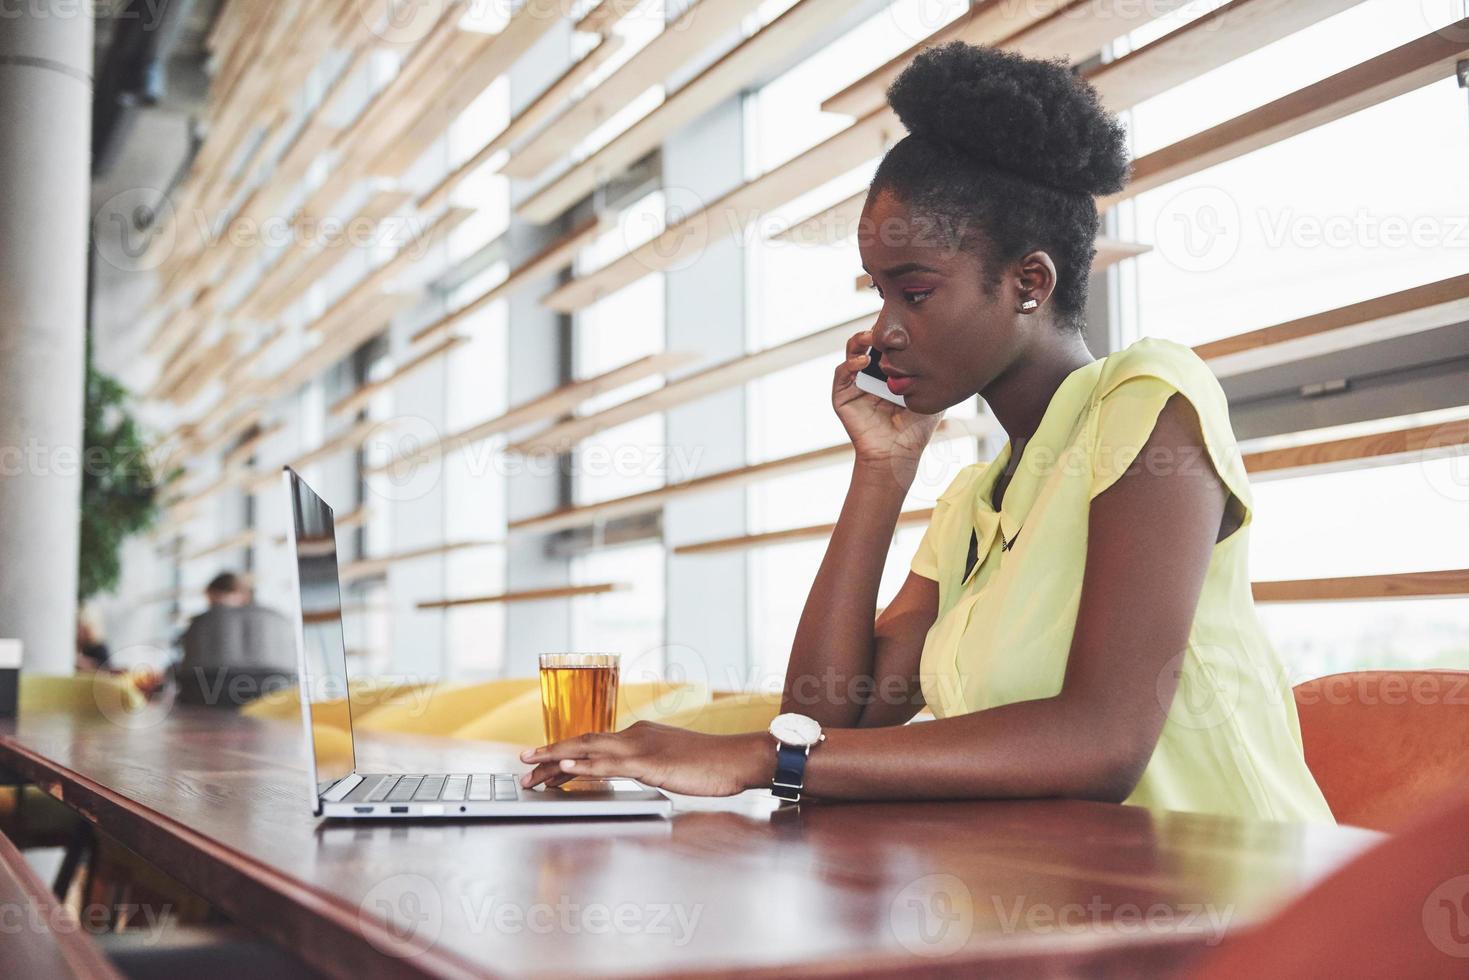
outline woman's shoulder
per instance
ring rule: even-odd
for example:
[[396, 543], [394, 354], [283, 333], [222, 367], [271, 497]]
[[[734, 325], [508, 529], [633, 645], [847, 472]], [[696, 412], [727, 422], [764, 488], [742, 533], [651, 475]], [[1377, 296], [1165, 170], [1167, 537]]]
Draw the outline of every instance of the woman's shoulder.
[[1158, 378], [1203, 407], [1224, 407], [1226, 400], [1217, 379], [1204, 360], [1191, 348], [1183, 344], [1163, 338], [1147, 336], [1138, 339], [1126, 347], [1106, 357], [1095, 395], [1100, 399], [1129, 379], [1144, 377]]
[[[1227, 395], [1206, 362], [1191, 347], [1158, 337], [1144, 337], [1108, 356], [1093, 398], [1093, 449], [1100, 453], [1103, 444], [1138, 449], [1146, 442], [1160, 413], [1173, 394], [1180, 393], [1192, 407], [1200, 425], [1207, 451], [1234, 494], [1248, 505], [1251, 499], [1248, 481], [1231, 422]], [[1113, 469], [1105, 480], [1121, 475]], [[1140, 384], [1123, 384], [1134, 379], [1144, 379]], [[1095, 485], [1104, 489], [1107, 481]]]
[[1140, 375], [1156, 375], [1166, 379], [1178, 375], [1191, 376], [1201, 370], [1208, 373], [1207, 365], [1192, 348], [1178, 342], [1160, 337], [1145, 336], [1137, 339], [1126, 347], [1112, 353], [1105, 358], [1101, 378], [1104, 385], [1109, 382], [1115, 383]]

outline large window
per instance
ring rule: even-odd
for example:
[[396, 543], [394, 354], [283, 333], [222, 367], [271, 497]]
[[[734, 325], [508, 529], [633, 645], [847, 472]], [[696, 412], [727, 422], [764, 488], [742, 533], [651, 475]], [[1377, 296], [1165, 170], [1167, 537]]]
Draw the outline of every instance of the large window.
[[[495, 303], [460, 330], [469, 339], [448, 354], [445, 429], [455, 433], [503, 413], [508, 407], [504, 371], [508, 334], [505, 303]], [[504, 541], [506, 536], [505, 479], [500, 455], [491, 441], [451, 453], [444, 461], [443, 474], [446, 537], [453, 542]], [[497, 673], [504, 663], [505, 606], [496, 603], [456, 607], [447, 613], [446, 637], [450, 669], [458, 675], [481, 676]], [[476, 548], [448, 553], [445, 560], [446, 583], [453, 596], [495, 595], [507, 588], [504, 547]], [[472, 295], [480, 295], [486, 287], [472, 282], [463, 287]], [[490, 271], [495, 280], [504, 276], [501, 270]]]
[[[1374, 468], [1255, 483], [1256, 515], [1251, 538], [1251, 570], [1254, 580], [1306, 579], [1462, 569], [1469, 550], [1469, 475], [1463, 455]], [[1469, 667], [1469, 603], [1459, 598], [1259, 605], [1261, 617], [1292, 675], [1298, 679], [1351, 669], [1399, 667]]]
[[[373, 673], [411, 665], [413, 671], [463, 678], [494, 676], [504, 665], [504, 607], [499, 604], [463, 605], [444, 610], [418, 610], [418, 601], [495, 595], [506, 589], [504, 547], [479, 545], [506, 539], [505, 469], [495, 439], [417, 461], [410, 469], [368, 476], [367, 554], [382, 556], [446, 544], [444, 553], [409, 559], [354, 587], [361, 598], [346, 619], [370, 657]], [[457, 323], [453, 332], [463, 339], [454, 347], [381, 390], [366, 407], [370, 418], [381, 423], [366, 447], [363, 463], [370, 470], [397, 457], [411, 456], [418, 447], [500, 415], [509, 407], [506, 394], [507, 310], [502, 300]], [[438, 300], [396, 320], [371, 375], [388, 378], [444, 338], [412, 343], [411, 338], [425, 322], [476, 299], [508, 275], [508, 263], [497, 261], [447, 289], [439, 276], [454, 282], [510, 224], [508, 179], [482, 169], [458, 183], [449, 206], [473, 208], [473, 214], [452, 231], [436, 256], [425, 256], [409, 274], [413, 281], [434, 283]], [[476, 152], [508, 120], [509, 88], [502, 77], [471, 103], [409, 174], [409, 183], [423, 193]], [[400, 650], [405, 637], [424, 636], [418, 650]]]
[[[1469, 144], [1464, 91], [1446, 79], [1139, 196], [1119, 209], [1122, 236], [1155, 245], [1154, 250], [1124, 267], [1124, 341], [1148, 334], [1195, 345], [1463, 273], [1469, 251], [1469, 197], [1464, 180]], [[1462, 457], [1255, 482], [1256, 511], [1250, 568], [1254, 580], [1325, 578], [1462, 568], [1469, 549], [1469, 496]], [[1128, 115], [1136, 153], [1142, 156], [1447, 25], [1465, 14], [1460, 0], [1405, 5], [1391, 0], [1369, 0], [1143, 103]], [[1295, 679], [1341, 670], [1396, 666], [1469, 666], [1469, 619], [1462, 599], [1260, 604], [1260, 616]], [[1388, 419], [1316, 433], [1295, 433], [1267, 441], [1271, 445], [1299, 444], [1424, 423], [1419, 419]], [[1129, 38], [1134, 47], [1162, 33], [1156, 26]], [[1195, 3], [1181, 14], [1196, 15], [1218, 4]]]
[[[574, 585], [612, 583], [631, 585], [631, 590], [573, 598], [573, 639], [579, 649], [622, 653], [629, 657], [661, 645], [663, 634], [664, 573], [662, 543], [651, 543], [592, 552], [572, 558], [571, 572]], [[574, 373], [577, 379], [591, 378], [662, 351], [665, 345], [664, 278], [653, 273], [581, 310], [574, 318]], [[591, 504], [660, 487], [667, 477], [663, 414], [655, 412], [598, 432], [580, 442], [574, 453], [573, 503]], [[618, 223], [579, 256], [577, 267], [583, 271], [595, 268], [659, 233], [664, 227], [664, 194], [654, 191], [620, 213]], [[662, 374], [646, 376], [585, 401], [577, 413], [591, 415], [662, 386]]]
[[968, 11], [968, 0], [923, 0], [917, 3], [898, 0], [800, 62], [756, 92], [759, 124], [755, 137], [755, 160], [760, 171], [770, 170], [850, 125], [848, 116], [822, 111], [820, 103]]
[[611, 582], [632, 587], [617, 591], [580, 597], [574, 600], [571, 630], [573, 647], [579, 651], [621, 653], [628, 680], [648, 680], [659, 672], [663, 664], [665, 590], [664, 585], [665, 553], [661, 542], [650, 542], [598, 550], [573, 558], [572, 579], [574, 585], [591, 585]]
[[[1127, 335], [1154, 335], [1194, 345], [1462, 273], [1469, 250], [1469, 194], [1463, 177], [1469, 149], [1464, 93], [1453, 79], [1446, 79], [1144, 194], [1119, 208], [1123, 236], [1156, 246], [1132, 265], [1137, 283], [1134, 302], [1125, 306]], [[1129, 113], [1136, 153], [1141, 156], [1408, 41], [1457, 18], [1458, 2], [1429, 0], [1406, 16], [1397, 0], [1370, 0], [1143, 103]]]

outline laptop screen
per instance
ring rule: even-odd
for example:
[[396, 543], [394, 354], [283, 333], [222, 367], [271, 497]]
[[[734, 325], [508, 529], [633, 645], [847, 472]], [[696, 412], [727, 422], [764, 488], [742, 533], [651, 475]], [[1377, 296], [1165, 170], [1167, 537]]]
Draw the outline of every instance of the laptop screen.
[[288, 470], [292, 504], [302, 630], [300, 677], [302, 698], [309, 703], [312, 741], [318, 794], [355, 770], [341, 599], [336, 550], [334, 516], [331, 508], [294, 473]]

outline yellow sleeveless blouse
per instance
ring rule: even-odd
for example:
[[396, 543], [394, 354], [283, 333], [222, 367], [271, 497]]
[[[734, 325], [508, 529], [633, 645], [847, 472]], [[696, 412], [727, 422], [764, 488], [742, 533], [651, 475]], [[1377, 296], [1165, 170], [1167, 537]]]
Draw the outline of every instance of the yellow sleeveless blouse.
[[[1169, 340], [1145, 338], [1073, 371], [1055, 392], [1006, 489], [998, 514], [991, 505], [993, 486], [1012, 452], [1008, 441], [996, 459], [964, 467], [940, 496], [910, 568], [939, 584], [939, 613], [926, 638], [920, 665], [922, 691], [936, 718], [1057, 695], [1062, 687], [1082, 588], [1090, 501], [1120, 477], [1145, 444], [1164, 404], [1175, 391], [1188, 398], [1200, 420], [1209, 459], [1177, 460], [1178, 465], [1211, 465], [1244, 509], [1244, 524], [1214, 547], [1186, 647], [1169, 665], [1179, 682], [1156, 748], [1128, 804], [1269, 820], [1335, 822], [1305, 762], [1291, 685], [1255, 613], [1247, 564], [1253, 508], [1250, 486], [1229, 421], [1227, 400], [1214, 375], [1190, 348]], [[965, 578], [972, 531], [977, 538], [977, 561]]]

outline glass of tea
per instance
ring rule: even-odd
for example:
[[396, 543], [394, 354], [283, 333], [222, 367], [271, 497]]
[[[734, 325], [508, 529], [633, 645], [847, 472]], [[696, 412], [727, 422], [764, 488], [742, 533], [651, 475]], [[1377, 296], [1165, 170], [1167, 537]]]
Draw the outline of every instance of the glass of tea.
[[539, 669], [546, 743], [550, 744], [591, 732], [610, 732], [615, 731], [619, 675], [619, 655], [606, 653], [556, 653], [539, 655]]

